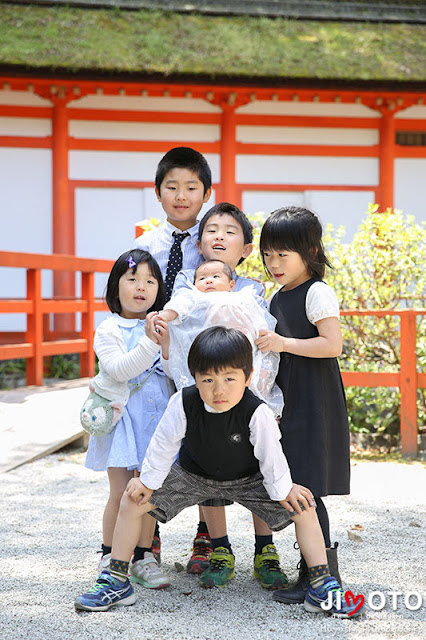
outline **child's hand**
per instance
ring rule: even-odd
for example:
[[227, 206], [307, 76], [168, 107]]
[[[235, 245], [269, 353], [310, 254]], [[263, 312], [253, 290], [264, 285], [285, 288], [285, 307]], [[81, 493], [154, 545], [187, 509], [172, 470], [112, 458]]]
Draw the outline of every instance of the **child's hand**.
[[292, 488], [287, 496], [285, 500], [279, 502], [284, 508], [291, 512], [295, 511], [300, 514], [302, 513], [302, 509], [299, 503], [301, 503], [306, 510], [314, 504], [314, 499], [312, 494], [310, 490], [303, 486], [297, 484], [293, 484]]
[[139, 478], [131, 478], [128, 483], [126, 490], [126, 492], [132, 501], [133, 501], [138, 505], [146, 504], [149, 500], [154, 490], [148, 488], [141, 482]]
[[147, 314], [145, 321], [145, 332], [146, 336], [150, 339], [156, 344], [160, 344], [159, 339], [159, 335], [156, 331], [156, 327], [155, 323], [158, 313], [154, 311]]
[[169, 353], [170, 337], [168, 323], [167, 321], [161, 318], [161, 316], [157, 316], [154, 321], [155, 325], [158, 342], [161, 346], [162, 350], [162, 355], [165, 360], [169, 360]]
[[285, 338], [274, 332], [262, 328], [259, 332], [259, 338], [255, 342], [256, 346], [259, 348], [262, 353], [269, 351], [277, 352], [278, 353], [284, 351], [284, 344]]

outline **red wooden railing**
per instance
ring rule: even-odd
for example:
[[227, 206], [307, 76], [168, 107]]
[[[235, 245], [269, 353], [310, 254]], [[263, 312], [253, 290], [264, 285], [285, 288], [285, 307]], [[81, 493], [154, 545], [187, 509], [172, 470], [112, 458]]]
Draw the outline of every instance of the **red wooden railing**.
[[[27, 299], [0, 299], [0, 313], [25, 313], [27, 317], [27, 328], [24, 341], [13, 344], [0, 344], [0, 360], [26, 358], [27, 385], [41, 385], [43, 381], [43, 357], [68, 353], [80, 353], [80, 373], [82, 377], [93, 376], [95, 369], [95, 358], [92, 346], [94, 331], [94, 312], [107, 310], [105, 302], [94, 297], [94, 276], [96, 272], [108, 273], [114, 261], [81, 258], [63, 255], [47, 255], [26, 253], [0, 252], [0, 267], [10, 267], [25, 268], [27, 273]], [[401, 447], [403, 455], [411, 457], [417, 455], [417, 388], [426, 388], [426, 373], [417, 373], [416, 354], [416, 316], [426, 315], [426, 309], [411, 309], [385, 310], [344, 310], [341, 315], [352, 316], [375, 316], [382, 317], [392, 315], [400, 317], [400, 370], [395, 372], [342, 372], [344, 383], [348, 386], [373, 387], [399, 387], [401, 395], [401, 413], [400, 417]], [[41, 269], [82, 273], [82, 291], [80, 299], [43, 299], [41, 293]], [[77, 338], [46, 340], [46, 323], [43, 318], [52, 313], [70, 313], [82, 312], [82, 328]]]
[[[109, 273], [113, 264], [110, 260], [89, 259], [57, 254], [50, 255], [7, 252], [2, 251], [0, 255], [0, 267], [26, 268], [27, 299], [0, 299], [0, 313], [25, 313], [27, 317], [27, 326], [24, 342], [13, 344], [0, 344], [0, 360], [26, 358], [26, 376], [28, 385], [43, 385], [43, 357], [68, 353], [80, 353], [80, 373], [82, 377], [93, 376], [95, 372], [95, 355], [93, 351], [94, 321], [94, 312], [108, 309], [104, 301], [95, 299], [94, 294], [94, 276], [96, 272]], [[42, 269], [75, 273], [81, 272], [81, 299], [42, 299], [41, 274]], [[82, 313], [81, 330], [77, 338], [54, 340], [46, 340], [50, 332], [45, 321], [50, 313], [63, 313], [74, 314], [78, 312]]]

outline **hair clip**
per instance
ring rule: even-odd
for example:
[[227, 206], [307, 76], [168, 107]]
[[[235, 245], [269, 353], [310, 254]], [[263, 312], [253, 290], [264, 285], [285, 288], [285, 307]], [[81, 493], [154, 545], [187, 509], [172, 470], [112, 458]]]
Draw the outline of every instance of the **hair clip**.
[[129, 268], [133, 268], [136, 267], [136, 263], [133, 259], [132, 255], [130, 255], [127, 259], [129, 266]]

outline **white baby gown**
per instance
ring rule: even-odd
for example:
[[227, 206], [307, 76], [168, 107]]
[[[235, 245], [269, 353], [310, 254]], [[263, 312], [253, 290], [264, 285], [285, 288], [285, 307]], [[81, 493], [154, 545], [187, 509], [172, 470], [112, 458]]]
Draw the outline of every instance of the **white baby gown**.
[[283, 403], [283, 394], [275, 382], [280, 360], [280, 355], [271, 351], [263, 353], [256, 347], [255, 341], [259, 336], [260, 329], [275, 330], [276, 320], [263, 306], [265, 301], [255, 294], [254, 287], [249, 286], [237, 292], [215, 292], [203, 293], [193, 287], [180, 289], [164, 307], [178, 312], [178, 317], [169, 323], [170, 339], [170, 347], [169, 368], [177, 389], [191, 385], [195, 382], [188, 369], [187, 361], [189, 350], [195, 337], [206, 328], [217, 326], [239, 329], [247, 336], [253, 346], [253, 374], [249, 388], [271, 408], [277, 418], [282, 415]]

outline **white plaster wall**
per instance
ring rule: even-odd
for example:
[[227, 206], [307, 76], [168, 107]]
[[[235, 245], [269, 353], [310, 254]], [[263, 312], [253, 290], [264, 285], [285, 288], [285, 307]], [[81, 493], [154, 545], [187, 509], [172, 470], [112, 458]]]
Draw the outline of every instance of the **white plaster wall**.
[[36, 137], [48, 136], [52, 134], [52, 128], [50, 119], [34, 118], [0, 117], [0, 135], [11, 136], [38, 136]]
[[[51, 253], [52, 245], [51, 154], [49, 150], [10, 148], [0, 148], [1, 184], [1, 210], [2, 233], [0, 235], [0, 250], [9, 251], [39, 253]], [[10, 297], [15, 298], [26, 297], [26, 274], [24, 269], [4, 268], [0, 267], [0, 297]], [[0, 314], [0, 330], [23, 331], [26, 327], [26, 317], [22, 314]], [[50, 296], [52, 291], [52, 280], [49, 272], [42, 272], [42, 291], [44, 296]]]
[[238, 155], [236, 162], [236, 179], [238, 183], [291, 184], [316, 184], [369, 186], [377, 185], [378, 179], [378, 160], [373, 158], [329, 157], [299, 156], [272, 156]]
[[275, 210], [284, 206], [294, 205], [307, 207], [316, 213], [320, 218], [324, 226], [331, 224], [336, 228], [343, 225], [346, 230], [345, 241], [350, 242], [359, 225], [365, 216], [369, 203], [374, 201], [374, 191], [354, 191], [310, 190], [308, 191], [244, 191], [243, 196], [243, 209], [248, 215], [259, 212], [265, 213], [265, 217]]
[[426, 119], [426, 105], [416, 105], [403, 110], [396, 113], [395, 116], [396, 119]]
[[379, 140], [379, 132], [375, 129], [367, 129], [304, 127], [253, 126], [238, 125], [237, 128], [237, 141], [245, 143], [295, 144], [316, 145], [346, 145], [369, 146], [378, 144]]
[[185, 98], [157, 97], [119, 96], [90, 95], [83, 98], [68, 103], [71, 108], [86, 109], [136, 110], [137, 111], [176, 111], [181, 112], [220, 113], [221, 109], [217, 106], [212, 104], [206, 100], [199, 99]]
[[[103, 151], [69, 151], [69, 174], [71, 179], [90, 180], [143, 181], [154, 181], [155, 171], [158, 163], [165, 152], [125, 152]], [[204, 154], [212, 170], [213, 182], [220, 181], [220, 162], [218, 154]]]
[[380, 118], [380, 113], [361, 104], [324, 103], [316, 102], [280, 101], [257, 100], [237, 109], [237, 113], [242, 114], [288, 115], [301, 116], [322, 116], [345, 117], [357, 117]]
[[37, 107], [52, 106], [50, 100], [42, 98], [34, 93], [27, 91], [20, 91], [0, 90], [0, 105], [21, 106], [35, 106]]
[[300, 206], [304, 206], [304, 191], [254, 191], [248, 190], [243, 192], [242, 197], [242, 209], [248, 216], [260, 212], [266, 215], [283, 206], [293, 205]]
[[403, 210], [405, 214], [410, 214], [415, 216], [416, 221], [426, 221], [426, 159], [415, 158], [400, 158], [395, 161], [395, 194], [394, 203], [396, 208]]
[[218, 125], [196, 124], [182, 124], [142, 122], [81, 121], [72, 119], [69, 124], [69, 134], [76, 138], [101, 139], [128, 140], [146, 140], [153, 141], [157, 140], [178, 141], [184, 141], [189, 143], [196, 142], [215, 142], [220, 139], [220, 129]]

